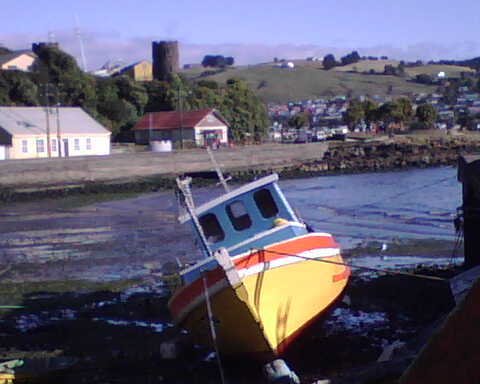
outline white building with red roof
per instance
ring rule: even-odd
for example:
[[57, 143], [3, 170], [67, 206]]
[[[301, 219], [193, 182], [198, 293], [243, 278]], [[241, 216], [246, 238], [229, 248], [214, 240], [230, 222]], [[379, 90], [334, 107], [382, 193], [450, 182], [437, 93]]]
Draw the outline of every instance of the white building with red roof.
[[180, 144], [201, 146], [224, 145], [228, 145], [228, 123], [216, 109], [203, 109], [201, 110], [180, 112], [180, 111], [153, 112], [145, 114], [134, 127], [135, 141], [138, 144], [147, 144], [152, 141], [169, 140], [177, 146]]

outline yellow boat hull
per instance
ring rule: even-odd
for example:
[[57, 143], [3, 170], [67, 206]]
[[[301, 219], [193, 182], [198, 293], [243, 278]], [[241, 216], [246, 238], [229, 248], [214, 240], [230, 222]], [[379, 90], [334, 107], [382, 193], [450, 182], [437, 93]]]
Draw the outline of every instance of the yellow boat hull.
[[[224, 271], [210, 271], [203, 276], [210, 283], [207, 290], [211, 304], [217, 339], [217, 343], [222, 354], [227, 355], [247, 355], [266, 361], [285, 352], [291, 342], [318, 317], [323, 314], [342, 293], [347, 283], [350, 270], [343, 265], [343, 261], [337, 249], [336, 254], [326, 257], [309, 259], [286, 257], [269, 258], [261, 254], [255, 255], [255, 263], [235, 263], [240, 279], [236, 284], [232, 284]], [[173, 314], [179, 325], [190, 331], [196, 342], [211, 345], [212, 341], [205, 301], [205, 286], [197, 282], [197, 297], [188, 296], [188, 291], [194, 291], [193, 285], [185, 287], [171, 299], [170, 306]], [[181, 302], [188, 303], [182, 307]]]

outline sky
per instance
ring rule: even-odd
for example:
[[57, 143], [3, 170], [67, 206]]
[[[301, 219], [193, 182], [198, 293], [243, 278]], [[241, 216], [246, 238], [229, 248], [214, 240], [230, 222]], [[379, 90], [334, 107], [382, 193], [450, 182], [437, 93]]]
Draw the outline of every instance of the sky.
[[151, 59], [151, 40], [178, 40], [180, 44], [180, 59], [182, 64], [200, 62], [205, 54], [219, 54], [235, 57], [237, 64], [252, 64], [271, 60], [275, 57], [290, 59], [318, 56], [333, 53], [338, 56], [357, 49], [361, 55], [384, 55], [403, 60], [458, 59], [480, 56], [480, 0], [382, 0], [275, 0], [216, 1], [212, 0], [135, 1], [127, 0], [78, 0], [74, 2], [66, 0], [0, 0], [0, 44], [13, 49], [28, 49], [32, 42], [55, 40], [67, 52], [80, 60], [80, 43], [75, 31], [79, 30], [83, 44], [88, 70], [96, 69], [109, 60], [129, 63], [143, 59]]

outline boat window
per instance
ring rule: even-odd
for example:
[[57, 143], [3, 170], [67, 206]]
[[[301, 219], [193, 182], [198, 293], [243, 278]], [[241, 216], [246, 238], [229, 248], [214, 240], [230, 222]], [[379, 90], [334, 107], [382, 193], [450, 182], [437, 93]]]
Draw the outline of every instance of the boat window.
[[226, 206], [226, 210], [228, 215], [235, 229], [241, 231], [251, 227], [252, 223], [247, 211], [242, 201], [236, 201]]
[[224, 232], [217, 218], [214, 214], [210, 213], [200, 217], [199, 220], [201, 226], [203, 230], [204, 234], [206, 238], [209, 243], [216, 243], [222, 241], [225, 237]]
[[259, 210], [264, 218], [269, 218], [275, 216], [279, 212], [276, 204], [271, 193], [268, 189], [261, 189], [254, 193], [254, 199]]

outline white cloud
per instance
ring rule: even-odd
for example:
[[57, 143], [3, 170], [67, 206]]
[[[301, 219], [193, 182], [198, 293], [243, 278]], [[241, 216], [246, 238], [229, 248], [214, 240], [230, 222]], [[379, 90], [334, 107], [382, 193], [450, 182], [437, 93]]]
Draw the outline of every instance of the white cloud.
[[[385, 55], [392, 58], [408, 60], [453, 59], [471, 58], [480, 55], [480, 46], [479, 42], [464, 41], [456, 44], [420, 43], [411, 44], [405, 47], [397, 47], [392, 44], [381, 44], [373, 46], [342, 48], [330, 46], [287, 44], [278, 45], [233, 43], [229, 44], [208, 44], [180, 43], [180, 57], [181, 63], [199, 63], [205, 54], [220, 54], [234, 57], [237, 64], [252, 64], [261, 62], [270, 61], [275, 57], [288, 59], [303, 58], [310, 56], [323, 56], [328, 53], [332, 53], [338, 57], [352, 50], [358, 50], [361, 55]], [[96, 69], [109, 60], [120, 60], [129, 63], [143, 59], [151, 59], [151, 41], [156, 40], [162, 40], [166, 36], [158, 36], [127, 38], [121, 38], [119, 33], [95, 33], [88, 31], [82, 34], [88, 69]], [[10, 48], [17, 49], [27, 48], [34, 42], [47, 40], [47, 35], [31, 34], [4, 35], [0, 43]], [[55, 33], [55, 39], [59, 42], [62, 49], [71, 54], [80, 62], [80, 44], [78, 38], [73, 31], [63, 30]]]

